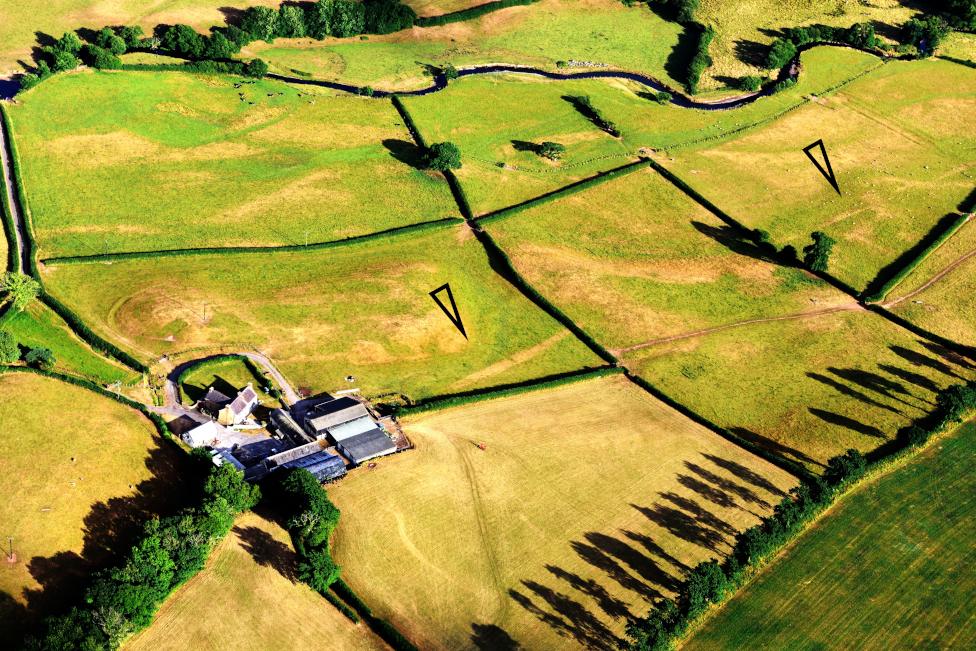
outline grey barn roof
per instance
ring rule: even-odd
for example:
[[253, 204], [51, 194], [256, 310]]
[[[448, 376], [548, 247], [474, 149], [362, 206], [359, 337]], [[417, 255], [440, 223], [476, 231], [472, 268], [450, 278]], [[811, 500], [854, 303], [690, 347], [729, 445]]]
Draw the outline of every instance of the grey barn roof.
[[346, 475], [345, 463], [338, 457], [325, 451], [321, 451], [316, 453], [293, 460], [282, 465], [286, 468], [304, 468], [310, 472], [320, 481], [327, 481]]
[[317, 432], [342, 424], [369, 414], [365, 406], [349, 397], [345, 397], [323, 403], [315, 407], [314, 411], [306, 417], [306, 422]]
[[315, 441], [310, 443], [292, 448], [265, 458], [265, 461], [269, 468], [275, 466], [281, 466], [296, 460], [319, 452], [323, 450], [325, 446], [323, 442], [319, 441]]
[[348, 458], [357, 465], [376, 457], [396, 452], [396, 445], [379, 427], [371, 430], [342, 441], [338, 443], [339, 450]]

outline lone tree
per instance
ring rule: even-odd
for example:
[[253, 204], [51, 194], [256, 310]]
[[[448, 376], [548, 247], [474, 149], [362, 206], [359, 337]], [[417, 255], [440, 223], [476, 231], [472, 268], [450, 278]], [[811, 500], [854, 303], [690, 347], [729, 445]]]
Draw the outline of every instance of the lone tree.
[[462, 167], [460, 150], [456, 145], [450, 142], [444, 142], [440, 143], [435, 143], [430, 146], [426, 154], [426, 168], [442, 172], [452, 169], [458, 169]]
[[19, 359], [20, 353], [17, 343], [13, 336], [8, 332], [4, 331], [0, 331], [0, 364], [11, 364], [15, 362]]
[[554, 161], [560, 159], [566, 150], [565, 146], [559, 143], [550, 141], [544, 141], [539, 145], [538, 152], [539, 155]]
[[47, 371], [52, 369], [56, 362], [54, 355], [50, 349], [43, 347], [31, 348], [24, 357], [24, 361], [30, 366], [38, 369]]
[[14, 272], [6, 272], [0, 280], [0, 292], [5, 292], [10, 296], [12, 303], [12, 307], [17, 311], [22, 311], [40, 294], [40, 286], [38, 282], [32, 278], [26, 275]]
[[812, 244], [806, 246], [803, 250], [804, 257], [803, 259], [804, 263], [810, 270], [818, 272], [826, 272], [828, 268], [829, 259], [835, 240], [830, 237], [824, 232], [817, 231], [810, 234], [813, 240]]

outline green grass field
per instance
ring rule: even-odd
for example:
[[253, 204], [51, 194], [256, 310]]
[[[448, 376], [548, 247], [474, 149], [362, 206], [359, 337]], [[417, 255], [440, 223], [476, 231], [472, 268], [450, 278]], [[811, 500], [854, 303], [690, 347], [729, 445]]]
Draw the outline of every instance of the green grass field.
[[250, 382], [258, 395], [262, 406], [269, 407], [280, 407], [279, 402], [265, 391], [264, 387], [268, 386], [269, 380], [262, 375], [255, 375], [241, 359], [227, 358], [208, 361], [190, 368], [182, 378], [181, 385], [182, 400], [184, 404], [190, 405], [203, 398], [208, 388], [212, 386], [232, 397]]
[[295, 244], [336, 240], [458, 213], [444, 178], [418, 170], [394, 156], [415, 153], [409, 134], [390, 102], [350, 96], [332, 97], [270, 81], [248, 81], [236, 89], [236, 77], [137, 72], [64, 74], [25, 95], [11, 110], [41, 257], [211, 246]]
[[868, 451], [894, 436], [897, 430], [932, 409], [935, 390], [974, 378], [973, 367], [954, 355], [925, 343], [883, 318], [859, 309], [802, 319], [755, 324], [689, 339], [665, 343], [625, 356], [625, 363], [661, 390], [698, 413], [781, 456], [807, 465], [812, 471], [821, 471], [824, 461], [851, 448]]
[[754, 523], [796, 480], [670, 410], [619, 375], [409, 418], [404, 427], [417, 449], [379, 461], [376, 468], [352, 473], [328, 491], [342, 512], [333, 547], [349, 584], [382, 616], [388, 618], [422, 649], [542, 649], [609, 648], [622, 637], [627, 617], [645, 613], [651, 596], [669, 593], [688, 566], [727, 553], [732, 533]]
[[819, 24], [845, 27], [860, 22], [873, 22], [881, 36], [888, 36], [917, 12], [907, 0], [874, 0], [867, 2], [856, 0], [726, 0], [702, 0], [696, 16], [698, 20], [715, 28], [717, 33], [709, 49], [713, 64], [706, 72], [702, 85], [703, 90], [719, 88], [727, 85], [731, 79], [748, 75], [769, 73], [761, 67], [769, 45], [782, 28]]
[[[862, 288], [885, 266], [921, 239], [941, 217], [956, 210], [956, 205], [973, 190], [975, 139], [968, 125], [976, 119], [976, 77], [967, 66], [938, 60], [894, 62], [854, 82], [838, 92], [791, 113], [763, 128], [728, 143], [700, 151], [676, 153], [667, 165], [693, 187], [747, 226], [767, 229], [778, 244], [807, 245], [811, 231], [822, 229], [838, 241], [831, 259], [831, 272], [855, 288]], [[803, 153], [803, 147], [823, 138], [842, 194], [837, 195]]]
[[736, 239], [728, 227], [648, 167], [582, 192], [485, 225], [528, 281], [601, 342], [612, 348], [623, 348], [652, 340], [751, 319], [803, 312], [851, 302], [848, 297], [802, 271], [761, 261], [754, 246]]
[[757, 647], [782, 649], [839, 648], [875, 649], [906, 648], [972, 648], [976, 643], [976, 589], [972, 573], [963, 570], [976, 562], [972, 541], [976, 528], [971, 470], [976, 441], [976, 425], [970, 423], [956, 434], [941, 441], [903, 467], [862, 488], [843, 501], [711, 619], [682, 648], [694, 651]]
[[23, 71], [19, 61], [29, 60], [32, 47], [37, 45], [36, 31], [59, 37], [64, 32], [82, 27], [99, 28], [107, 25], [140, 24], [149, 34], [155, 25], [180, 23], [189, 24], [204, 32], [211, 26], [224, 23], [225, 17], [220, 8], [240, 8], [257, 5], [276, 6], [280, 4], [280, 0], [52, 0], [43, 2], [19, 3], [5, 3], [0, 9], [0, 78], [11, 72]]
[[[222, 346], [236, 351], [255, 346], [270, 356], [294, 383], [326, 390], [351, 387], [344, 377], [353, 375], [365, 393], [372, 396], [394, 392], [416, 398], [518, 381], [600, 364], [600, 360], [557, 323], [536, 308], [490, 269], [484, 250], [464, 226], [422, 235], [389, 239], [314, 252], [172, 258], [89, 265], [48, 266], [46, 281], [48, 288], [77, 311], [96, 331], [147, 359], [192, 348], [198, 356]], [[427, 294], [447, 282], [451, 284], [469, 339], [465, 340]]]
[[132, 371], [111, 362], [103, 356], [93, 350], [73, 333], [59, 316], [39, 302], [34, 302], [23, 312], [18, 313], [11, 310], [0, 321], [0, 330], [8, 331], [23, 348], [44, 347], [51, 350], [56, 360], [55, 371], [82, 376], [100, 384], [110, 384], [120, 381], [127, 384], [138, 380], [139, 376]]
[[[23, 373], [8, 373], [0, 375], [0, 467], [4, 497], [0, 505], [0, 520], [4, 533], [4, 557], [0, 571], [0, 628], [6, 637], [37, 617], [62, 606], [76, 596], [80, 581], [118, 551], [120, 538], [138, 531], [149, 514], [168, 509], [180, 496], [178, 476], [185, 460], [176, 447], [159, 439], [148, 420], [139, 413], [89, 391], [57, 381]], [[12, 537], [16, 561], [7, 562], [8, 536]]]
[[233, 531], [215, 549], [202, 572], [176, 591], [164, 604], [150, 627], [129, 640], [123, 647], [126, 651], [149, 650], [153, 651], [195, 649], [238, 649], [261, 651], [272, 649], [319, 650], [323, 648], [362, 651], [387, 648], [364, 624], [355, 625], [322, 597], [294, 578], [296, 558], [287, 532], [278, 525], [253, 512], [238, 516]]
[[507, 8], [474, 20], [437, 27], [412, 29], [385, 36], [369, 36], [366, 41], [357, 37], [319, 41], [308, 39], [278, 39], [274, 44], [254, 43], [244, 50], [244, 56], [261, 56], [280, 72], [309, 74], [319, 78], [392, 90], [402, 90], [427, 85], [430, 81], [424, 77], [424, 66], [465, 65], [492, 63], [507, 63], [555, 68], [557, 61], [580, 61], [642, 71], [662, 79], [668, 79], [667, 60], [682, 30], [680, 26], [663, 20], [643, 5], [628, 7], [616, 0], [543, 0], [532, 5]]
[[886, 302], [893, 303], [891, 309], [904, 318], [937, 334], [969, 346], [976, 346], [976, 325], [972, 316], [976, 313], [976, 229], [976, 219], [972, 219], [930, 256], [887, 296]]

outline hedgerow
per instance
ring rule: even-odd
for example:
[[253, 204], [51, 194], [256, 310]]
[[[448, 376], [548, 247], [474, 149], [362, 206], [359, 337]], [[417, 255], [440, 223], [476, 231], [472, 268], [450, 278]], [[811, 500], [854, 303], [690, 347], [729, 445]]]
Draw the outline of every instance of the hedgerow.
[[509, 397], [539, 390], [549, 389], [581, 381], [600, 378], [625, 373], [623, 367], [604, 366], [597, 368], [589, 368], [560, 374], [546, 378], [538, 378], [521, 382], [429, 398], [409, 405], [396, 408], [393, 412], [399, 417], [439, 410], [498, 398]]
[[540, 0], [497, 0], [449, 13], [435, 16], [417, 18], [414, 23], [420, 27], [429, 27], [438, 26], [475, 19], [489, 13], [510, 7], [533, 4]]
[[698, 89], [698, 85], [705, 70], [711, 65], [712, 61], [709, 55], [709, 47], [715, 35], [714, 27], [697, 25], [700, 30], [696, 46], [696, 50], [694, 55], [689, 62], [686, 81], [686, 88], [689, 94], [695, 94]]
[[883, 300], [891, 290], [898, 285], [968, 221], [969, 216], [965, 214], [957, 214], [941, 220], [923, 239], [880, 272], [877, 277], [870, 282], [863, 293], [863, 300], [870, 302], [878, 302]]
[[722, 563], [712, 560], [701, 563], [692, 569], [680, 586], [674, 599], [663, 598], [657, 600], [644, 618], [630, 623], [627, 628], [631, 649], [635, 651], [669, 650], [679, 638], [685, 634], [694, 620], [702, 616], [710, 606], [724, 601], [748, 580], [755, 569], [777, 553], [842, 494], [864, 477], [870, 468], [886, 463], [910, 449], [923, 445], [931, 435], [942, 431], [976, 410], [976, 381], [952, 386], [937, 393], [934, 409], [929, 415], [899, 431], [886, 454], [868, 458], [853, 449], [830, 459], [822, 476], [805, 479], [786, 496], [759, 524], [737, 534], [730, 554]]
[[417, 647], [406, 638], [399, 630], [386, 620], [376, 616], [365, 602], [340, 578], [333, 586], [334, 592], [354, 609], [364, 619], [374, 632], [392, 647], [396, 651], [418, 651]]

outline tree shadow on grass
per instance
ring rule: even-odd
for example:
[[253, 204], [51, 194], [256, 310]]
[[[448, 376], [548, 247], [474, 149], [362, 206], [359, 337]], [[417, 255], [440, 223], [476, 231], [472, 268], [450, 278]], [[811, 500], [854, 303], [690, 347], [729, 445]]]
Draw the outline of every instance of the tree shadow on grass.
[[774, 250], [764, 250], [749, 239], [739, 230], [728, 225], [714, 226], [696, 221], [691, 221], [692, 226], [701, 233], [712, 239], [734, 253], [765, 262], [774, 263], [779, 263], [773, 256]]
[[661, 546], [648, 536], [634, 531], [626, 530], [621, 531], [625, 537], [641, 545], [649, 554], [658, 558], [668, 563], [680, 573], [688, 572], [691, 568], [664, 550]]
[[742, 480], [754, 486], [778, 497], [786, 497], [787, 493], [778, 488], [768, 480], [749, 468], [734, 461], [722, 458], [714, 455], [703, 453], [702, 456], [711, 462]]
[[[32, 620], [31, 614], [24, 605], [7, 592], [0, 591], [0, 639], [7, 640], [11, 648], [17, 648], [16, 642], [23, 639]], [[6, 555], [0, 558], [0, 563], [5, 563]]]
[[965, 379], [956, 373], [953, 368], [941, 360], [929, 356], [914, 350], [909, 349], [898, 345], [890, 345], [889, 349], [897, 355], [914, 366], [928, 368], [959, 380]]
[[529, 152], [538, 155], [541, 150], [541, 145], [529, 141], [519, 140], [511, 140], [512, 147], [517, 151], [522, 152]]
[[714, 530], [723, 536], [734, 537], [736, 533], [736, 529], [723, 520], [701, 506], [694, 500], [670, 491], [658, 493], [663, 499], [693, 516], [697, 522], [704, 526]]
[[698, 479], [689, 475], [679, 474], [677, 478], [678, 483], [699, 495], [710, 502], [722, 508], [743, 508], [733, 498], [730, 494]]
[[472, 632], [470, 636], [472, 646], [480, 651], [520, 651], [523, 647], [503, 629], [496, 625], [490, 624], [471, 623]]
[[826, 370], [834, 375], [891, 400], [898, 402], [912, 408], [918, 407], [898, 396], [915, 397], [904, 385], [879, 374], [861, 369], [828, 367]]
[[557, 566], [547, 564], [545, 568], [557, 578], [564, 581], [577, 591], [593, 599], [601, 610], [614, 620], [624, 618], [629, 620], [633, 617], [625, 602], [609, 594], [605, 587], [593, 579], [584, 579], [575, 573], [569, 572]]
[[902, 413], [898, 409], [875, 400], [869, 396], [859, 391], [837, 381], [827, 376], [812, 372], [807, 372], [807, 377], [830, 387], [834, 389], [844, 396], [856, 399], [868, 405], [898, 414]]
[[878, 368], [883, 371], [915, 386], [932, 393], [936, 393], [940, 390], [940, 386], [925, 376], [893, 365], [879, 364]]
[[771, 507], [770, 503], [748, 487], [717, 474], [693, 462], [685, 461], [684, 463], [685, 467], [702, 479], [718, 488], [734, 495], [746, 503], [755, 505], [761, 508], [766, 509]]
[[860, 434], [874, 438], [887, 439], [885, 433], [876, 427], [861, 422], [855, 419], [828, 411], [811, 407], [807, 409], [813, 415], [830, 424], [845, 428]]
[[[920, 339], [916, 341], [930, 352], [955, 365], [971, 370], [976, 370], [976, 366], [962, 355], [938, 343]], [[971, 349], [967, 349], [968, 354], [972, 359], [976, 359], [976, 350]]]
[[84, 541], [81, 553], [63, 551], [48, 557], [35, 556], [28, 562], [28, 569], [41, 588], [24, 590], [29, 609], [35, 616], [43, 616], [61, 610], [75, 599], [90, 575], [97, 570], [121, 562], [151, 517], [171, 515], [187, 505], [192, 495], [199, 490], [202, 480], [200, 472], [180, 450], [157, 437], [154, 447], [148, 451], [145, 464], [152, 476], [133, 487], [133, 493], [93, 504], [83, 522]]
[[586, 648], [612, 651], [623, 647], [625, 641], [618, 637], [601, 621], [583, 605], [566, 595], [534, 581], [527, 580], [522, 582], [525, 587], [548, 607], [548, 611], [537, 605], [532, 598], [514, 590], [509, 590], [509, 595], [517, 603], [561, 635], [578, 641]]
[[615, 560], [603, 551], [592, 545], [578, 541], [573, 541], [569, 545], [582, 559], [594, 567], [602, 571], [624, 588], [638, 594], [653, 597], [660, 597], [661, 593], [654, 588], [633, 577]]
[[687, 83], [689, 64], [696, 53], [701, 34], [701, 28], [696, 25], [685, 25], [676, 42], [669, 53], [664, 66], [665, 71], [670, 78], [682, 84]]
[[785, 459], [791, 459], [802, 464], [815, 465], [825, 467], [824, 464], [816, 460], [797, 449], [785, 445], [779, 442], [742, 427], [733, 427], [728, 430], [733, 434], [753, 444], [758, 446], [779, 457]]
[[396, 139], [384, 139], [382, 142], [383, 146], [388, 150], [393, 158], [418, 170], [425, 169], [425, 154], [424, 150], [415, 144], [404, 140]]
[[248, 552], [256, 563], [263, 567], [271, 567], [284, 577], [293, 583], [297, 581], [296, 567], [297, 563], [297, 556], [289, 545], [272, 537], [270, 533], [256, 526], [234, 526], [233, 531], [240, 540], [243, 549]]
[[659, 504], [648, 507], [631, 504], [637, 510], [650, 520], [676, 537], [712, 552], [719, 553], [719, 548], [728, 544], [723, 535], [715, 530], [698, 522], [695, 518], [681, 510]]
[[664, 587], [669, 590], [676, 590], [677, 582], [673, 576], [664, 570], [651, 558], [647, 556], [625, 542], [611, 536], [597, 532], [589, 532], [583, 535], [587, 542], [606, 554], [618, 560], [644, 581], [651, 585]]
[[760, 68], [765, 67], [766, 56], [770, 47], [766, 44], [751, 40], [743, 39], [739, 39], [735, 41], [733, 48], [736, 58], [741, 62], [748, 65]]

